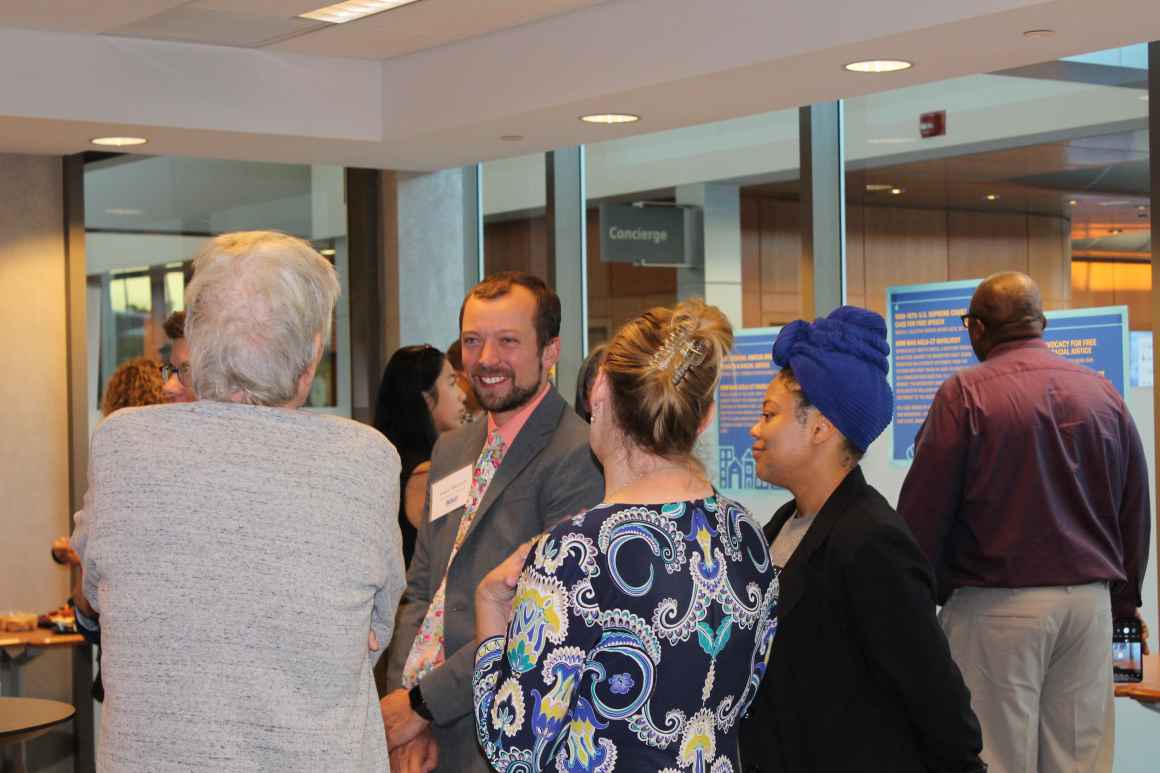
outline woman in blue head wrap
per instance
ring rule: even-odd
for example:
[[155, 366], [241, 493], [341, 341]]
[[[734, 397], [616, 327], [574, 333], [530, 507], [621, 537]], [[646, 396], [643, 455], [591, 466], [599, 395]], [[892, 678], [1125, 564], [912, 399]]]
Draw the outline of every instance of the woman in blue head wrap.
[[965, 687], [935, 616], [934, 576], [910, 532], [889, 503], [867, 483], [858, 462], [892, 418], [892, 393], [887, 382], [889, 349], [883, 317], [863, 308], [843, 307], [811, 324], [800, 319], [784, 328], [773, 346], [773, 363], [781, 369], [766, 391], [761, 416], [751, 429], [758, 478], [787, 489], [795, 498], [776, 512], [765, 530], [780, 586], [779, 629], [767, 677], [742, 727], [742, 759], [745, 771], [924, 773], [928, 771], [983, 771], [980, 730]]

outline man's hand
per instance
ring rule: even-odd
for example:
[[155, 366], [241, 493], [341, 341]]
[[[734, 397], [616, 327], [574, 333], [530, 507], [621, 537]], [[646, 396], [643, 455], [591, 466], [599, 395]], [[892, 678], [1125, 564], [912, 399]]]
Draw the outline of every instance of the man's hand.
[[51, 548], [51, 554], [54, 560], [60, 564], [72, 566], [80, 566], [80, 561], [79, 556], [70, 546], [68, 537], [59, 537], [53, 541]]
[[399, 688], [385, 695], [380, 702], [380, 708], [387, 734], [388, 746], [393, 749], [409, 742], [427, 728], [429, 723], [411, 709], [408, 689]]
[[1143, 617], [1141, 611], [1138, 607], [1135, 612], [1135, 616], [1140, 623], [1141, 627], [1142, 655], [1147, 655], [1151, 654], [1150, 648], [1148, 643], [1149, 635], [1149, 628], [1147, 623]]
[[429, 773], [438, 766], [438, 748], [433, 736], [429, 729], [425, 729], [409, 742], [397, 747], [391, 747], [390, 754], [391, 773]]

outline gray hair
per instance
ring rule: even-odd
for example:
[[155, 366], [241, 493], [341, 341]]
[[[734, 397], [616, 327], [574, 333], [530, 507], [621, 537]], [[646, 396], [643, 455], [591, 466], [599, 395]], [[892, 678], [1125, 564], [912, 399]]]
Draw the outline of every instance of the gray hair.
[[194, 388], [199, 398], [271, 406], [286, 405], [297, 396], [299, 380], [314, 360], [316, 336], [325, 347], [330, 338], [333, 312], [340, 290], [334, 267], [304, 240], [273, 231], [226, 233], [211, 240], [193, 259], [194, 275], [186, 291], [185, 337], [190, 348], [190, 361]]

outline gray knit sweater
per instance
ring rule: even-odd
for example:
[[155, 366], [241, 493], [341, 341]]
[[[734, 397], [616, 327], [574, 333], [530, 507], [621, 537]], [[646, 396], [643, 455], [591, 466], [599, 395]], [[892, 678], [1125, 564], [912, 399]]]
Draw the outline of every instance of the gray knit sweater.
[[299, 411], [203, 401], [118, 411], [98, 428], [92, 439], [89, 494], [73, 540], [83, 559], [86, 596], [100, 613], [105, 690], [98, 769], [102, 771], [388, 771], [384, 731], [375, 691], [367, 635], [372, 626], [384, 650], [390, 639], [397, 603], [405, 582], [397, 521], [400, 462], [394, 449], [377, 431], [352, 421]]

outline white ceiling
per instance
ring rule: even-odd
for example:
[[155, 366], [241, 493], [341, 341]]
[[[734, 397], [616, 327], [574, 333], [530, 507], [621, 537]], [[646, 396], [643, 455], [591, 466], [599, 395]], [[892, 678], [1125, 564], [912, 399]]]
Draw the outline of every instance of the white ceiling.
[[[99, 134], [132, 133], [149, 137], [145, 153], [424, 170], [686, 126], [971, 74], [1026, 65], [1074, 54], [1160, 38], [1160, 4], [1152, 0], [971, 0], [919, 4], [909, 0], [785, 2], [781, 0], [426, 0], [348, 25], [320, 26], [292, 17], [324, 0], [117, 0], [110, 2], [60, 0], [51, 4], [0, 3], [0, 152], [65, 154], [89, 149], [88, 139]], [[841, 70], [847, 60], [888, 56], [915, 60], [915, 69], [890, 76], [854, 75]], [[629, 111], [644, 116], [638, 125], [591, 127], [576, 120], [584, 112]], [[1046, 27], [1057, 31], [1053, 38], [1027, 40], [1022, 31]], [[500, 136], [523, 135], [516, 143]]]

